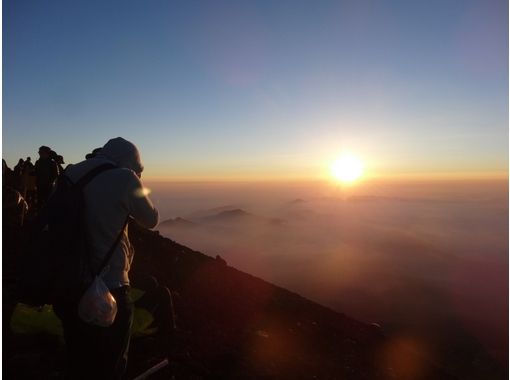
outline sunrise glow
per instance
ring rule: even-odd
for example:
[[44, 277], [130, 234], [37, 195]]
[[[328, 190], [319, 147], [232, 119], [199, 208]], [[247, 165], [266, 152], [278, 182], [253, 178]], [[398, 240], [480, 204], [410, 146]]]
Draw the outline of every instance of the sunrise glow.
[[362, 176], [363, 172], [363, 166], [362, 161], [358, 158], [354, 156], [350, 155], [343, 155], [334, 161], [331, 166], [331, 173], [334, 178], [338, 181], [345, 183], [351, 183], [358, 179]]

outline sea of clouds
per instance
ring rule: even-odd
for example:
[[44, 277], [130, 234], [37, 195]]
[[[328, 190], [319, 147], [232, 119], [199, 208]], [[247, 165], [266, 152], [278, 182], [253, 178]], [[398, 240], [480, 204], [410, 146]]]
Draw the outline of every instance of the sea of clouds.
[[186, 219], [162, 224], [158, 229], [164, 235], [185, 245], [213, 256], [220, 255], [230, 265], [284, 287], [360, 320], [379, 323], [387, 333], [413, 337], [433, 355], [446, 355], [442, 350], [480, 346], [480, 352], [467, 354], [466, 360], [474, 360], [473, 355], [505, 356], [508, 350], [508, 190], [506, 181], [433, 181], [388, 182], [378, 181], [349, 187], [317, 182], [269, 183], [154, 183], [152, 197], [160, 210], [162, 221], [180, 217]]

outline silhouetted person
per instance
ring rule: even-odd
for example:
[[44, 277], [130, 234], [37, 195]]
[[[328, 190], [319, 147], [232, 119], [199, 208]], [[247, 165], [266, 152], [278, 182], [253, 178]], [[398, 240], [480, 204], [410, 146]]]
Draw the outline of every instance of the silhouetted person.
[[62, 155], [57, 155], [56, 158], [56, 162], [59, 170], [59, 174], [62, 174], [64, 171], [63, 165], [65, 164], [64, 160]]
[[30, 156], [26, 158], [25, 163], [25, 167], [27, 167], [32, 170], [34, 169], [34, 166], [32, 162], [31, 163], [31, 158]]
[[13, 184], [13, 172], [8, 166], [5, 160], [6, 159], [2, 159], [2, 166], [3, 184], [5, 185], [12, 186]]
[[7, 176], [12, 175], [12, 171], [8, 167], [4, 159], [2, 160], [3, 194], [3, 220], [4, 226], [22, 226], [28, 209], [28, 206], [19, 191], [10, 186]]
[[50, 149], [49, 156], [50, 159], [56, 162], [57, 158], [57, 154], [54, 150]]
[[31, 161], [31, 157], [27, 157], [24, 164], [22, 172], [22, 192], [21, 190], [22, 195], [28, 203], [31, 208], [35, 200], [36, 192], [36, 183], [35, 170], [34, 166]]
[[121, 138], [116, 138], [108, 141], [98, 156], [67, 167], [65, 174], [74, 183], [91, 170], [103, 164], [110, 163], [119, 167], [101, 173], [86, 185], [84, 190], [85, 204], [85, 214], [90, 252], [90, 262], [93, 269], [99, 266], [116, 238], [122, 233], [120, 242], [116, 247], [108, 264], [108, 270], [102, 278], [117, 302], [118, 311], [114, 323], [109, 327], [100, 327], [88, 324], [82, 321], [77, 314], [77, 305], [79, 300], [54, 305], [54, 309], [62, 321], [68, 356], [68, 376], [73, 379], [91, 379], [95, 378], [120, 379], [125, 371], [133, 314], [133, 305], [128, 292], [130, 282], [128, 274], [134, 252], [129, 240], [126, 222], [128, 216], [147, 228], [153, 228], [158, 223], [158, 213], [149, 199], [144, 193], [140, 179], [143, 168], [138, 150], [135, 145]]
[[59, 175], [63, 172], [63, 168], [59, 165], [58, 160], [59, 162], [59, 156], [54, 150], [50, 150], [49, 156], [52, 161], [57, 165], [58, 175]]
[[22, 191], [22, 172], [24, 164], [24, 159], [20, 158], [16, 166], [15, 165], [13, 169], [14, 183], [14, 188], [19, 191]]
[[39, 149], [39, 154], [40, 158], [35, 162], [35, 169], [37, 192], [37, 200], [39, 209], [45, 204], [51, 192], [54, 182], [58, 175], [58, 167], [54, 160], [52, 160], [50, 156], [51, 152], [50, 148], [46, 146], [41, 146]]
[[13, 226], [23, 226], [25, 216], [28, 210], [28, 206], [26, 202], [19, 191], [9, 186], [3, 186], [3, 221], [4, 225]]
[[20, 158], [16, 166], [13, 168], [15, 176], [16, 175], [21, 175], [22, 169], [24, 164], [24, 160], [21, 158]]

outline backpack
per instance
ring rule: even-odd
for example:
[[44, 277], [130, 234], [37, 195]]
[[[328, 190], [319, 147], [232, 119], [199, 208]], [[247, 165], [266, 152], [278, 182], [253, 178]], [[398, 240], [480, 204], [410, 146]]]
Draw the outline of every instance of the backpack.
[[86, 204], [83, 190], [90, 181], [102, 172], [116, 168], [114, 164], [104, 164], [92, 169], [74, 184], [64, 173], [57, 178], [56, 187], [45, 206], [31, 227], [29, 248], [19, 265], [20, 271], [18, 290], [18, 297], [21, 302], [31, 305], [36, 306], [66, 302], [77, 302], [98, 273], [106, 266], [121, 237], [128, 219], [117, 238], [105, 257], [99, 269], [94, 270], [91, 266], [90, 261], [89, 246], [86, 235], [85, 212]]

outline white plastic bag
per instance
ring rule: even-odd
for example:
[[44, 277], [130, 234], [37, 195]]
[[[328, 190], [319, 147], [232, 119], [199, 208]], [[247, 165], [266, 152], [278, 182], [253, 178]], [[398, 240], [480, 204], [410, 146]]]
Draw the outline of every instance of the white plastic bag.
[[117, 312], [117, 305], [115, 300], [108, 288], [100, 277], [96, 276], [93, 282], [83, 295], [78, 306], [78, 315], [86, 323], [103, 327], [107, 327], [112, 325], [115, 319]]

